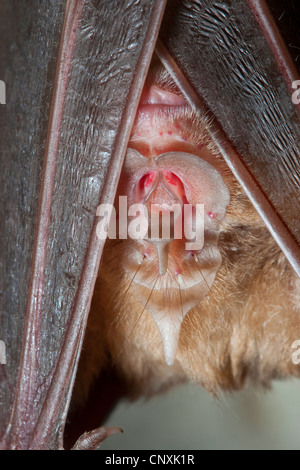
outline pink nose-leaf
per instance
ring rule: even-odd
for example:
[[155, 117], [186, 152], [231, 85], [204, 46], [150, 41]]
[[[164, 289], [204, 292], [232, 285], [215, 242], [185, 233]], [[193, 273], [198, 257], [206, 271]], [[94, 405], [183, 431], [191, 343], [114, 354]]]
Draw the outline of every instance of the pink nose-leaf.
[[[182, 152], [168, 152], [153, 158], [147, 158], [134, 149], [128, 149], [119, 187], [119, 195], [127, 195], [128, 206], [141, 203], [147, 207], [148, 221], [151, 227], [146, 238], [134, 241], [129, 250], [124, 267], [133, 281], [131, 287], [137, 298], [153, 317], [161, 336], [166, 363], [172, 366], [176, 354], [182, 322], [186, 314], [198, 304], [209, 293], [221, 262], [221, 255], [218, 246], [220, 223], [224, 217], [229, 200], [229, 192], [219, 172], [208, 162], [195, 155]], [[204, 234], [204, 243], [200, 249], [189, 248], [187, 241], [193, 239], [186, 236], [185, 229], [181, 238], [175, 237], [172, 229], [179, 220], [182, 227], [188, 221], [192, 232]], [[199, 232], [196, 217], [200, 205], [204, 215], [199, 224]], [[170, 215], [169, 232], [165, 231], [164, 216], [167, 221]], [[141, 255], [144, 255], [141, 263]]]

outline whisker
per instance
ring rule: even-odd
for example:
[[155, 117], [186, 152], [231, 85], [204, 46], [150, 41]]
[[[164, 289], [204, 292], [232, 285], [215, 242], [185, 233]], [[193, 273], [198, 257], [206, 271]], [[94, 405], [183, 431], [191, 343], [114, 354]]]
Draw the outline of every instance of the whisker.
[[154, 283], [150, 293], [146, 302], [141, 313], [138, 318], [133, 328], [128, 337], [129, 338], [131, 337], [139, 322], [143, 314], [146, 309], [152, 295], [159, 277], [159, 275], [157, 275], [157, 276]]
[[142, 310], [142, 311], [138, 317], [131, 331], [128, 336], [124, 336], [123, 339], [124, 340], [121, 348], [119, 352], [116, 356], [115, 360], [112, 365], [113, 368], [116, 365], [119, 358], [124, 349], [125, 343], [125, 341], [131, 338], [137, 326], [140, 321], [145, 310], [149, 302], [154, 290], [159, 277], [159, 275], [157, 275], [157, 276], [154, 283], [150, 293], [146, 302]]
[[[133, 276], [130, 280], [128, 285], [120, 301], [119, 302], [120, 305], [123, 305], [125, 299], [131, 286], [139, 271], [142, 265], [145, 258], [145, 256], [144, 255], [142, 262], [140, 263]], [[113, 327], [117, 327], [123, 315], [121, 311], [119, 311], [118, 314], [112, 323]]]
[[181, 310], [182, 320], [183, 322], [184, 316], [183, 311], [183, 307], [182, 296], [180, 284], [178, 280], [177, 281], [179, 289], [180, 306]]
[[208, 289], [209, 291], [210, 289], [210, 288], [204, 275], [202, 272], [201, 268], [198, 266], [197, 261], [197, 257], [196, 255], [192, 257], [194, 258], [194, 259], [197, 267], [206, 285]]
[[217, 218], [215, 219], [220, 226], [225, 230], [223, 231], [227, 231], [228, 229], [222, 221], [219, 221]]
[[155, 330], [148, 335], [150, 336], [146, 339], [148, 340], [150, 337], [150, 341], [147, 344], [147, 348], [149, 348], [149, 350], [154, 350], [154, 347], [160, 346], [161, 348], [162, 344], [161, 335], [153, 319], [154, 326]]
[[213, 215], [213, 219], [225, 230], [227, 230], [226, 226], [223, 224], [222, 220], [219, 220], [215, 215], [214, 213]]

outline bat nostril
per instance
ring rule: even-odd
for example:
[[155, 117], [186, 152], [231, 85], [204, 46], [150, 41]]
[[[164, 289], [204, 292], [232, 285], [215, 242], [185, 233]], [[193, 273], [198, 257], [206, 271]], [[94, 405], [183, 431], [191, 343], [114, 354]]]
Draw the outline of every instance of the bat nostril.
[[137, 200], [140, 201], [144, 202], [150, 195], [155, 188], [157, 184], [157, 172], [155, 171], [149, 171], [143, 175], [138, 182], [137, 187]]
[[151, 187], [152, 186], [156, 176], [155, 172], [148, 172], [140, 179], [139, 184], [140, 190], [146, 190], [146, 189]]
[[174, 198], [175, 199], [181, 203], [185, 203], [187, 202], [185, 194], [185, 189], [182, 181], [179, 176], [178, 176], [173, 172], [162, 168], [161, 172], [163, 184], [167, 190], [171, 193]]
[[167, 182], [171, 184], [172, 185], [176, 186], [180, 185], [180, 183], [182, 184], [180, 180], [177, 175], [176, 176], [173, 172], [165, 170], [162, 170], [163, 173]]

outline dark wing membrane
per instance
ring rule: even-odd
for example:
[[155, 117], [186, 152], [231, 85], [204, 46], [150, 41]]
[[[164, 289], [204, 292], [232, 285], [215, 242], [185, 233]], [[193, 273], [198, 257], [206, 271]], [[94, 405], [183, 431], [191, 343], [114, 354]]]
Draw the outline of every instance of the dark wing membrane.
[[[298, 76], [278, 31], [264, 2], [260, 0], [239, 1], [175, 0], [168, 3], [160, 35], [162, 42], [169, 52], [197, 95], [202, 97], [225, 135], [225, 143], [219, 145], [226, 160], [264, 220], [267, 226], [298, 274], [300, 275], [300, 224], [299, 215], [300, 181], [299, 163], [300, 121], [299, 110], [292, 100], [292, 81], [297, 80]], [[221, 134], [216, 132], [217, 139]]]
[[[96, 209], [101, 202], [113, 203], [120, 171], [141, 91], [154, 48], [165, 4], [159, 0], [142, 0], [138, 2], [111, 0], [78, 0], [70, 2], [43, 1], [43, 23], [37, 8], [40, 2], [30, 1], [23, 6], [26, 23], [22, 16], [13, 19], [10, 0], [2, 2], [7, 18], [0, 17], [2, 22], [18, 22], [15, 30], [21, 29], [24, 35], [16, 45], [5, 41], [6, 48], [12, 50], [13, 56], [6, 64], [11, 82], [17, 88], [18, 81], [25, 80], [22, 91], [24, 97], [29, 87], [30, 93], [15, 117], [21, 124], [21, 130], [10, 122], [6, 154], [7, 176], [15, 181], [6, 186], [4, 205], [9, 207], [10, 213], [6, 218], [5, 238], [16, 244], [21, 230], [23, 245], [14, 256], [14, 245], [3, 252], [4, 277], [11, 280], [10, 290], [14, 295], [3, 308], [2, 317], [5, 327], [0, 333], [7, 346], [8, 356], [7, 365], [2, 370], [3, 407], [9, 409], [11, 425], [3, 439], [2, 446], [8, 448], [62, 448], [63, 429], [93, 290], [104, 242], [96, 237]], [[10, 359], [16, 330], [18, 350], [15, 360]], [[16, 91], [11, 103], [14, 114], [19, 98]], [[43, 39], [51, 43], [52, 49], [40, 49]], [[56, 56], [56, 76], [52, 73], [53, 56]], [[49, 106], [49, 87], [53, 90], [50, 113]], [[19, 375], [15, 378], [22, 343]], [[14, 395], [13, 405], [8, 393], [9, 384]], [[25, 212], [27, 199], [31, 202], [31, 211]], [[14, 204], [20, 219], [14, 219]], [[31, 50], [25, 49], [32, 39]], [[22, 162], [23, 144], [26, 152]], [[22, 272], [21, 282], [18, 266]], [[21, 77], [23, 69], [27, 74]], [[8, 419], [8, 412], [2, 430]]]
[[0, 303], [0, 340], [5, 341], [7, 365], [0, 365], [0, 436], [5, 432], [11, 411], [18, 371], [23, 338], [24, 322], [29, 286], [35, 227], [38, 209], [38, 202], [41, 185], [41, 175], [51, 100], [60, 38], [64, 15], [64, 1], [58, 1], [49, 8], [50, 2], [25, 2], [5, 0], [0, 3], [0, 79], [4, 81], [6, 86], [6, 105], [0, 105], [0, 208], [1, 212], [0, 233]]

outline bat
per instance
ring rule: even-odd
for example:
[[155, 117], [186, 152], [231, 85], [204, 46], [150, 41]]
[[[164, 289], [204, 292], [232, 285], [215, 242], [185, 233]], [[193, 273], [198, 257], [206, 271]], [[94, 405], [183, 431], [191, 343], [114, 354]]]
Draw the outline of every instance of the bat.
[[[120, 197], [127, 197], [128, 211], [136, 203], [156, 203], [165, 215], [189, 202], [202, 208], [184, 214], [181, 226], [174, 214], [170, 228], [185, 228], [186, 221], [202, 248], [184, 248], [193, 238], [177, 239], [172, 232], [166, 241], [150, 233], [145, 241], [130, 239], [108, 240], [103, 255], [71, 408], [87, 398], [89, 388], [100, 378], [100, 387], [108, 396], [97, 395], [98, 407], [105, 411], [113, 393], [103, 377], [109, 370], [120, 380], [119, 392], [128, 396], [151, 395], [167, 388], [172, 384], [192, 379], [216, 394], [219, 389], [240, 388], [250, 380], [267, 383], [275, 376], [299, 375], [297, 360], [299, 285], [297, 275], [299, 263], [297, 203], [298, 193], [298, 118], [288, 90], [297, 79], [278, 38], [266, 12], [258, 11], [264, 2], [249, 1], [245, 6], [216, 2], [211, 6], [204, 2], [169, 2], [163, 19], [166, 1], [112, 2], [83, 0], [47, 2], [26, 2], [16, 14], [15, 2], [1, 3], [2, 50], [0, 68], [7, 95], [1, 118], [2, 167], [1, 196], [3, 213], [1, 313], [1, 448], [18, 449], [68, 448], [64, 432], [71, 395], [104, 241], [98, 237], [99, 209]], [[218, 71], [218, 49], [206, 51], [207, 34], [215, 34], [213, 18], [218, 18], [220, 30], [242, 46], [249, 25], [253, 38], [247, 60], [234, 52]], [[116, 431], [99, 428], [81, 436], [74, 448], [94, 448], [109, 434]], [[222, 106], [216, 106], [210, 70], [212, 64], [220, 80], [225, 80]], [[172, 60], [164, 58], [164, 50], [159, 46], [142, 94], [143, 87], [159, 30], [162, 45], [166, 46]], [[210, 56], [206, 68], [200, 68], [192, 53]], [[82, 420], [69, 445], [85, 431], [93, 429]], [[273, 120], [263, 110], [261, 96], [268, 89], [265, 95]], [[155, 149], [147, 144], [147, 133], [156, 132]], [[159, 129], [148, 127], [146, 114], [151, 115]], [[96, 416], [96, 406], [89, 396], [87, 403]], [[235, 101], [243, 96], [247, 113]], [[66, 436], [75, 422], [69, 414]], [[279, 89], [275, 92], [270, 79], [275, 76]], [[164, 228], [159, 216], [153, 229]], [[269, 176], [270, 164], [274, 170], [274, 185]], [[136, 230], [135, 217], [127, 227]], [[235, 50], [225, 41], [221, 42], [230, 51]], [[103, 422], [97, 414], [96, 428]], [[160, 59], [168, 71], [161, 71]], [[199, 368], [199, 356], [206, 368]]]
[[[299, 280], [268, 231], [241, 187], [237, 182], [214, 145], [207, 116], [188, 111], [177, 123], [176, 106], [167, 106], [176, 103], [180, 106], [183, 96], [170, 76], [161, 69], [157, 72], [157, 59], [153, 65], [147, 80], [129, 146], [143, 156], [154, 158], [169, 151], [182, 152], [182, 166], [193, 165], [185, 151], [192, 144], [194, 153], [218, 169], [231, 195], [225, 218], [220, 214], [218, 249], [223, 262], [219, 269], [216, 252], [208, 267], [194, 252], [190, 267], [185, 266], [187, 279], [191, 268], [193, 281], [198, 279], [196, 299], [191, 292], [184, 298], [187, 282], [167, 272], [160, 278], [160, 254], [153, 245], [145, 258], [145, 246], [129, 240], [109, 241], [105, 250], [90, 317], [91, 325], [87, 332], [87, 345], [82, 358], [84, 379], [77, 378], [83, 395], [87, 393], [89, 368], [96, 374], [97, 368], [93, 360], [105, 368], [111, 363], [125, 383], [127, 396], [136, 398], [141, 395], [150, 396], [180, 381], [193, 380], [215, 394], [222, 390], [237, 390], [250, 383], [267, 386], [276, 377], [300, 376], [296, 361], [292, 356], [299, 333]], [[127, 184], [131, 196], [138, 172], [149, 177], [149, 169], [140, 170], [140, 158], [129, 149], [119, 193], [125, 195]], [[158, 116], [165, 98], [165, 116], [145, 117], [149, 103], [156, 104]], [[107, 345], [98, 350], [97, 331], [105, 331]], [[192, 176], [198, 172], [193, 166], [192, 175], [187, 171], [184, 188], [188, 187], [187, 179], [195, 190], [197, 183]], [[226, 196], [219, 185], [215, 185], [225, 204]], [[174, 249], [168, 262], [170, 266], [178, 254]], [[90, 355], [88, 349], [88, 340], [91, 344]], [[207, 241], [207, 251], [211, 248]], [[150, 263], [149, 256], [155, 259]], [[179, 132], [177, 126], [184, 129]]]
[[[95, 292], [87, 335], [88, 341], [83, 352], [84, 379], [78, 378], [81, 392], [89, 385], [89, 369], [95, 373], [105, 367], [110, 360], [125, 381], [129, 396], [152, 395], [177, 382], [192, 380], [217, 395], [220, 390], [237, 390], [249, 383], [267, 385], [273, 378], [299, 376], [299, 368], [291, 359], [293, 344], [300, 335], [299, 310], [299, 279], [289, 264], [211, 140], [208, 131], [210, 124], [203, 111], [190, 108], [176, 85], [156, 60], [150, 69], [131, 136], [117, 196], [128, 196], [128, 205], [135, 203], [158, 204], [161, 209], [164, 204], [171, 208], [174, 201], [185, 200], [192, 204], [204, 204], [204, 245], [199, 249], [185, 249], [186, 239], [154, 239], [148, 238], [107, 240]], [[160, 181], [156, 174], [162, 174]]]

